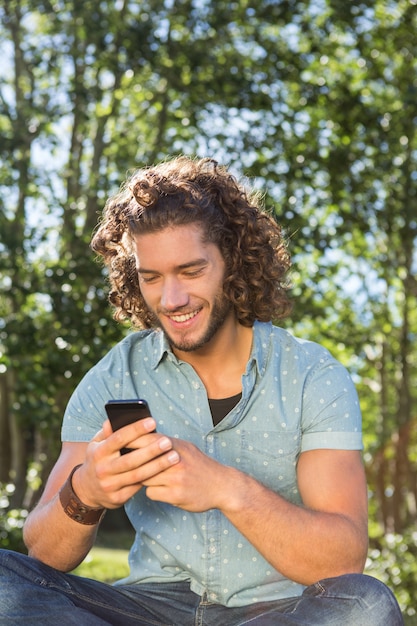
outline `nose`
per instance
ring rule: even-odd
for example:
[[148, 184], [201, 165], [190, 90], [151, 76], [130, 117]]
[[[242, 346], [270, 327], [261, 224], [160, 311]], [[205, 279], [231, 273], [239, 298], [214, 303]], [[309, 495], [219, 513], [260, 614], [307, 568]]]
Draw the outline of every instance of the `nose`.
[[185, 306], [188, 304], [188, 294], [181, 282], [181, 281], [174, 277], [165, 278], [163, 285], [160, 304], [162, 309], [172, 312]]

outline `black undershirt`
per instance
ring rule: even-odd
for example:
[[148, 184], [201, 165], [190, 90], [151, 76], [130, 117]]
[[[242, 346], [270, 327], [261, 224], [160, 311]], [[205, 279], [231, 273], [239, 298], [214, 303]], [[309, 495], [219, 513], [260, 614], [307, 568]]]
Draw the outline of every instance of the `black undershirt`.
[[242, 394], [240, 393], [233, 396], [227, 398], [217, 399], [208, 399], [209, 404], [212, 416], [214, 426], [216, 426], [237, 404], [241, 398]]

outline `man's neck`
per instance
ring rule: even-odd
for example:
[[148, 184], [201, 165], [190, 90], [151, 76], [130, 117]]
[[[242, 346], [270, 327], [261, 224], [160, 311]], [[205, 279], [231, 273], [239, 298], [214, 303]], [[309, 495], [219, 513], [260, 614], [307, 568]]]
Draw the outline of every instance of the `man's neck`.
[[241, 378], [245, 370], [251, 351], [253, 330], [236, 322], [229, 325], [217, 333], [216, 337], [207, 345], [195, 351], [174, 351], [178, 358], [190, 364], [195, 370], [204, 384], [208, 395], [211, 399], [230, 397], [242, 391]]

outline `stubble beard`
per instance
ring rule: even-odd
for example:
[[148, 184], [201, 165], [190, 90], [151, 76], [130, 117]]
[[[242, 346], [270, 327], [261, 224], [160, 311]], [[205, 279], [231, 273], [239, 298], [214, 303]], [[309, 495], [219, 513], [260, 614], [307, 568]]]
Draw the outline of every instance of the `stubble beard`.
[[162, 330], [172, 348], [185, 352], [192, 352], [204, 347], [213, 339], [217, 332], [221, 329], [230, 313], [232, 306], [229, 300], [222, 293], [216, 296], [208, 324], [206, 329], [200, 338], [195, 339], [187, 338], [187, 331], [185, 331], [183, 337], [175, 340], [168, 334], [166, 330], [160, 322], [158, 317], [158, 325]]

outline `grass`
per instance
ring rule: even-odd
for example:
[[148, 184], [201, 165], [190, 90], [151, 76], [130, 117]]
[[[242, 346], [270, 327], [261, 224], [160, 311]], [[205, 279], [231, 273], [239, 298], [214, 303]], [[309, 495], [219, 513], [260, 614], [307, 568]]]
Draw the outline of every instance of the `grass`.
[[84, 560], [73, 572], [75, 574], [109, 583], [111, 583], [118, 579], [123, 578], [128, 575], [129, 571], [128, 560], [128, 551], [123, 549], [118, 549], [95, 546], [90, 552]]
[[99, 533], [96, 544], [89, 553], [84, 560], [72, 573], [108, 583], [110, 583], [127, 576], [129, 572], [128, 559], [128, 552], [133, 539], [131, 533], [112, 532], [108, 533], [105, 532]]

